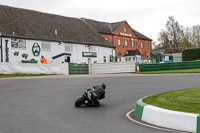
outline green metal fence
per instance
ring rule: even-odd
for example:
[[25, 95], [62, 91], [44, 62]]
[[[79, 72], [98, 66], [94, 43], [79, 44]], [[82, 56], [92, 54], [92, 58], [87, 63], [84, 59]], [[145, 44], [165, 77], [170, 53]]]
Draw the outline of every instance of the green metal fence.
[[163, 63], [147, 64], [139, 64], [139, 66], [140, 72], [153, 71], [171, 70], [175, 70], [188, 69], [193, 69], [200, 68], [200, 61], [186, 61], [184, 62], [177, 62], [167, 63]]
[[150, 56], [152, 64], [153, 63], [158, 63], [162, 61], [162, 55], [159, 53], [154, 54], [151, 52], [150, 51]]
[[81, 64], [69, 63], [69, 74], [89, 74], [88, 64]]

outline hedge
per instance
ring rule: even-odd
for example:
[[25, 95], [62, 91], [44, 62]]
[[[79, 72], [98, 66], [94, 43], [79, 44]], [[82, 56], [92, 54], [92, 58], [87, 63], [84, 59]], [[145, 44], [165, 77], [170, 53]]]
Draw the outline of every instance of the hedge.
[[196, 48], [194, 49], [187, 49], [183, 51], [182, 56], [182, 60], [185, 61], [190, 61], [200, 59], [200, 48]]

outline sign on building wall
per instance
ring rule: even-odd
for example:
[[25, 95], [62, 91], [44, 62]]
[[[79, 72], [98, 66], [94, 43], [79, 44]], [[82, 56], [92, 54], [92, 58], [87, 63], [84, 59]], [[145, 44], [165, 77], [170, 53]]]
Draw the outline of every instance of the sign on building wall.
[[39, 56], [40, 55], [40, 51], [41, 51], [40, 47], [38, 43], [34, 43], [32, 47], [32, 52], [34, 56]]
[[132, 37], [132, 35], [130, 34], [120, 32], [120, 35], [125, 36]]
[[95, 52], [82, 52], [82, 57], [97, 57], [97, 53]]

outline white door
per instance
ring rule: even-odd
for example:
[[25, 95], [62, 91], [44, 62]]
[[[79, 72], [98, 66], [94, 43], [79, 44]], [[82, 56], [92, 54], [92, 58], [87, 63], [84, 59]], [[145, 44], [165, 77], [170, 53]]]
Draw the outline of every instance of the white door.
[[91, 64], [91, 58], [88, 58], [88, 64]]

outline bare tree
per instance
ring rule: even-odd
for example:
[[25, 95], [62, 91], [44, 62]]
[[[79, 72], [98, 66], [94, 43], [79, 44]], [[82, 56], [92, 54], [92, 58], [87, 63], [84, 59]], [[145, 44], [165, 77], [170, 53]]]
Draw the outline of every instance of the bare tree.
[[177, 22], [173, 16], [170, 16], [168, 21], [167, 22], [166, 26], [169, 40], [171, 41], [170, 43], [171, 47], [175, 48], [178, 47], [178, 46], [180, 42], [182, 37], [183, 37], [183, 33], [182, 26], [179, 25], [178, 20]]
[[168, 33], [162, 29], [161, 30], [159, 34], [159, 38], [158, 41], [160, 42], [159, 47], [162, 48], [170, 48], [170, 42], [168, 37]]
[[169, 48], [186, 47], [200, 47], [200, 25], [195, 25], [191, 27], [186, 27], [186, 28], [182, 26], [178, 23], [173, 16], [169, 16], [169, 21], [168, 19], [165, 26], [165, 30], [161, 29], [161, 30], [159, 33], [158, 41], [159, 43], [155, 48], [159, 49], [162, 48]]
[[159, 37], [158, 41], [160, 41], [160, 45], [164, 47], [163, 48], [167, 47], [168, 48], [177, 48], [180, 43], [182, 38], [184, 34], [183, 33], [183, 27], [179, 25], [178, 20], [177, 22], [173, 16], [169, 16], [169, 20], [167, 22], [165, 26], [166, 28], [166, 30], [162, 30], [162, 28], [160, 34], [159, 32]]
[[191, 35], [192, 33], [192, 39], [191, 40], [192, 44], [196, 47], [200, 47], [200, 25], [194, 25], [196, 26], [192, 26], [191, 31], [192, 29], [191, 33], [192, 31]]
[[155, 50], [157, 46], [155, 41], [152, 42], [152, 46]]
[[184, 29], [184, 33], [183, 37], [182, 37], [180, 42], [178, 46], [179, 47], [194, 47], [194, 45], [192, 43], [192, 37], [191, 28], [187, 27], [185, 28]]

